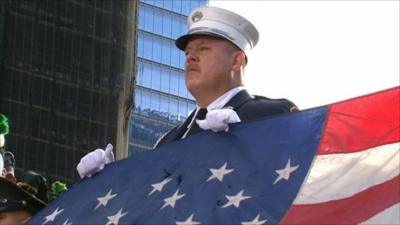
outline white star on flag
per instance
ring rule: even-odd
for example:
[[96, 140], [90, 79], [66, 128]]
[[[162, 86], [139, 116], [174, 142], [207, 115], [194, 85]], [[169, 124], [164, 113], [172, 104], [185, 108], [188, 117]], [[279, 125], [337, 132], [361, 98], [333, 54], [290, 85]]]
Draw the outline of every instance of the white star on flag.
[[251, 198], [251, 196], [243, 196], [243, 191], [242, 189], [239, 193], [233, 196], [229, 196], [227, 194], [226, 197], [228, 200], [228, 202], [221, 208], [225, 208], [229, 206], [234, 205], [237, 209], [239, 206], [241, 201], [247, 199]]
[[212, 175], [206, 180], [209, 181], [216, 178], [220, 181], [222, 181], [224, 177], [224, 175], [228, 174], [234, 171], [234, 169], [226, 169], [227, 165], [227, 162], [225, 162], [221, 168], [217, 169], [210, 169]]
[[112, 189], [110, 189], [108, 193], [105, 196], [97, 198], [97, 199], [99, 202], [95, 208], [94, 210], [96, 210], [100, 205], [105, 206], [107, 205], [109, 200], [110, 200], [116, 196], [118, 195], [116, 194], [110, 194], [112, 193]]
[[116, 214], [112, 216], [108, 216], [108, 221], [106, 225], [112, 225], [110, 224], [117, 225], [119, 224], [119, 220], [124, 216], [128, 213], [127, 212], [123, 213], [122, 214], [123, 209], [121, 208]]
[[62, 224], [65, 225], [72, 225], [72, 223], [68, 221], [70, 220], [68, 219]]
[[55, 211], [54, 211], [49, 215], [45, 217], [45, 221], [41, 224], [43, 225], [51, 221], [54, 221], [57, 215], [61, 213], [61, 212], [65, 210], [63, 209], [59, 210], [59, 207], [57, 207]]
[[167, 178], [162, 181], [158, 183], [157, 183], [150, 185], [153, 187], [152, 191], [147, 195], [149, 196], [156, 191], [160, 191], [158, 192], [162, 191], [163, 187], [173, 179], [171, 178]]
[[278, 170], [276, 170], [276, 172], [279, 176], [276, 179], [273, 184], [275, 184], [282, 179], [288, 180], [290, 176], [291, 173], [296, 170], [299, 166], [299, 165], [294, 166], [292, 167], [290, 162], [290, 158], [289, 158], [285, 168]]
[[181, 222], [177, 221], [176, 224], [177, 225], [198, 225], [202, 223], [196, 221], [192, 221], [193, 217], [193, 214], [191, 214], [186, 220]]
[[261, 225], [265, 223], [266, 222], [268, 221], [266, 220], [259, 221], [260, 214], [258, 214], [252, 221], [244, 222], [240, 223], [243, 225]]
[[174, 195], [168, 198], [166, 198], [164, 199], [165, 203], [161, 208], [162, 209], [167, 206], [169, 206], [167, 205], [171, 206], [173, 209], [175, 206], [176, 201], [184, 197], [187, 194], [184, 194], [184, 193], [180, 195], [178, 194], [179, 190], [179, 188], [174, 194]]

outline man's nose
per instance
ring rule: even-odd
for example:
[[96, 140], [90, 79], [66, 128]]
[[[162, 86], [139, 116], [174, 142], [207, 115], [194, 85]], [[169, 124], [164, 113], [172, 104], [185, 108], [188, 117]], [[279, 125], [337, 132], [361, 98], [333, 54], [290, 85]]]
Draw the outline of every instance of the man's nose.
[[192, 51], [190, 53], [189, 51], [186, 55], [186, 62], [197, 62], [198, 60], [198, 58], [196, 54]]

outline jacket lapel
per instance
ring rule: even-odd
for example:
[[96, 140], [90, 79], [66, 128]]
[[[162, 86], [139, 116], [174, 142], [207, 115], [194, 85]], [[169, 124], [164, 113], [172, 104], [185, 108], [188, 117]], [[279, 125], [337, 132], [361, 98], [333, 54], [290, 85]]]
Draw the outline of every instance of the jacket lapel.
[[183, 135], [187, 129], [187, 127], [192, 119], [193, 115], [194, 117], [195, 109], [186, 120], [181, 125], [177, 127], [175, 134], [172, 135], [172, 139], [175, 140], [179, 140]]

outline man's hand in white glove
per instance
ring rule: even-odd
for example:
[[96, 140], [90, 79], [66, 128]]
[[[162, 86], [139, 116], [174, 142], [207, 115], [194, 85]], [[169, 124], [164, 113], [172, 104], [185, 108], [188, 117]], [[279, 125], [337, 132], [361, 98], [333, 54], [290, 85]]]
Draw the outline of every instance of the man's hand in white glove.
[[101, 149], [97, 149], [89, 153], [80, 159], [80, 161], [76, 168], [81, 178], [84, 178], [85, 176], [90, 177], [97, 172], [101, 171], [104, 167], [105, 165], [114, 161], [113, 146], [110, 144], [108, 144], [105, 150]]
[[226, 108], [222, 108], [224, 109], [217, 109], [211, 110], [206, 114], [206, 118], [203, 120], [196, 120], [196, 121], [201, 129], [205, 130], [209, 130], [210, 129], [215, 132], [223, 131], [223, 130], [227, 132], [229, 129], [229, 125], [230, 123], [234, 123], [241, 122], [240, 118], [234, 110]]

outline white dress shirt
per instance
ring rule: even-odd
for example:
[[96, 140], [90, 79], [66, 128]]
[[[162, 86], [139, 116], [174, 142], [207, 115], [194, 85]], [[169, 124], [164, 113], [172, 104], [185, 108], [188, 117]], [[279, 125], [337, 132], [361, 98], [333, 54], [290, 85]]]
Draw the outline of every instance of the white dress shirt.
[[[245, 89], [243, 86], [239, 86], [230, 90], [215, 100], [207, 106], [207, 111], [210, 111], [216, 109], [220, 109], [224, 107], [228, 101], [230, 101], [236, 94]], [[193, 126], [194, 123], [198, 112], [200, 108], [197, 104], [195, 110], [196, 110], [192, 118], [190, 123], [188, 124], [186, 132], [182, 135], [181, 139], [184, 139], [192, 126]]]

